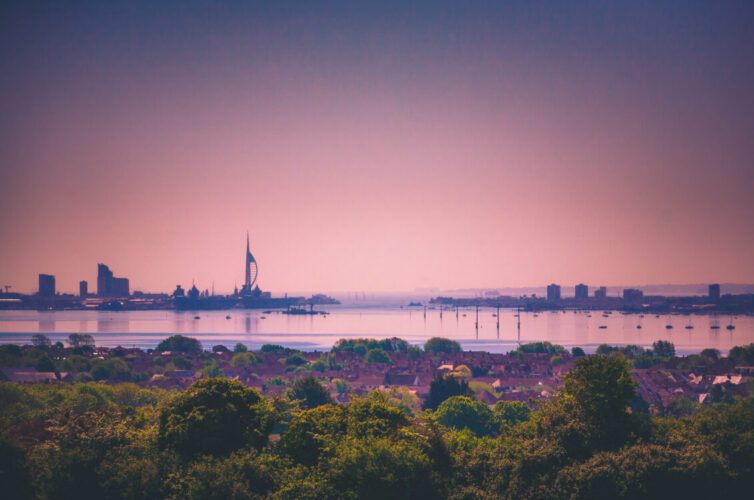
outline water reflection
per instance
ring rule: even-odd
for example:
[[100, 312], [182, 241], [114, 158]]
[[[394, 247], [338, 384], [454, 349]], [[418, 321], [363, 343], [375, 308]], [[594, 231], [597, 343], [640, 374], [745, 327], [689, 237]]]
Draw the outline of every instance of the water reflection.
[[[54, 341], [66, 339], [70, 333], [88, 333], [94, 336], [99, 345], [134, 345], [151, 348], [168, 335], [177, 334], [191, 335], [201, 340], [205, 346], [246, 342], [251, 346], [264, 343], [275, 343], [322, 349], [329, 348], [339, 337], [401, 337], [414, 344], [421, 344], [433, 335], [456, 339], [468, 348], [504, 353], [519, 342], [548, 341], [566, 346], [580, 346], [591, 352], [600, 344], [634, 344], [649, 346], [656, 340], [665, 339], [673, 341], [678, 352], [697, 352], [708, 346], [726, 352], [732, 346], [754, 342], [754, 316], [741, 316], [733, 319], [736, 329], [725, 329], [731, 319], [712, 316], [677, 317], [595, 312], [521, 312], [518, 318], [515, 310], [481, 308], [477, 321], [476, 308], [444, 309], [422, 309], [332, 307], [329, 315], [287, 315], [280, 312], [246, 311], [206, 311], [198, 312], [152, 311], [111, 312], [107, 311], [0, 311], [0, 342], [28, 343], [31, 335], [38, 332], [48, 335]], [[455, 321], [445, 317], [450, 314], [456, 316]], [[671, 329], [665, 328], [670, 322], [675, 326]]]

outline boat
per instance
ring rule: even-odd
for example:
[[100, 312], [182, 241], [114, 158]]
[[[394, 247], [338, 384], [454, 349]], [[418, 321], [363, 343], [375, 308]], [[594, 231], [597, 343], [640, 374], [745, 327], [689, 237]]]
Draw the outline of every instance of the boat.
[[607, 329], [607, 326], [605, 325], [600, 325], [599, 328], [602, 329]]
[[711, 327], [710, 328], [715, 330], [720, 329], [720, 326], [718, 325], [711, 325]]
[[226, 319], [225, 317], [226, 321], [227, 319], [231, 319], [231, 316], [230, 315], [226, 315]]
[[636, 328], [638, 329], [642, 329], [642, 326], [641, 325], [637, 325]]
[[196, 320], [200, 319], [200, 316], [194, 316], [195, 321]]
[[685, 329], [691, 329], [695, 328], [691, 325], [687, 325], [686, 327], [685, 325]]
[[734, 330], [735, 328], [736, 327], [732, 324], [730, 324], [726, 326], [726, 329], [729, 330]]
[[671, 329], [674, 327], [671, 325], [666, 325], [665, 328], [667, 329]]
[[260, 319], [266, 319], [266, 316], [261, 316]]

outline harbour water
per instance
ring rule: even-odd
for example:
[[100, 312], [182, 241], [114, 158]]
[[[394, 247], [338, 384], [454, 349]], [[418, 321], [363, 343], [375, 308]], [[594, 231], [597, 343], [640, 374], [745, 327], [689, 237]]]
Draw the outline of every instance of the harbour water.
[[[520, 338], [515, 310], [501, 310], [499, 319], [495, 309], [480, 309], [477, 323], [475, 309], [443, 310], [418, 308], [327, 306], [327, 315], [289, 315], [276, 311], [245, 310], [182, 312], [165, 310], [151, 311], [0, 311], [0, 343], [30, 343], [32, 334], [43, 333], [53, 341], [66, 341], [70, 333], [86, 333], [95, 336], [96, 345], [153, 348], [168, 335], [181, 334], [199, 339], [206, 348], [219, 344], [231, 347], [240, 341], [254, 350], [267, 342], [305, 350], [328, 350], [338, 338], [368, 337], [373, 338], [400, 337], [415, 345], [423, 344], [429, 337], [440, 336], [458, 340], [464, 349], [494, 352], [507, 352], [516, 348], [519, 342], [549, 341], [566, 347], [579, 346], [592, 353], [602, 343], [614, 345], [633, 344], [649, 347], [656, 340], [671, 340], [680, 354], [696, 353], [705, 348], [716, 348], [725, 354], [732, 346], [754, 343], [754, 316], [652, 315], [573, 311], [520, 312]], [[727, 329], [731, 323], [736, 329]]]

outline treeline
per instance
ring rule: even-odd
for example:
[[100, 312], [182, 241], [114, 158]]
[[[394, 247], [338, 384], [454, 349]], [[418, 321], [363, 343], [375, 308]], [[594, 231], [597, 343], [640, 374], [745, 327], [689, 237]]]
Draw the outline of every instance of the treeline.
[[214, 377], [200, 380], [184, 391], [147, 390], [132, 384], [105, 385], [96, 383], [19, 385], [0, 382], [0, 481], [3, 498], [79, 499], [110, 498], [325, 499], [450, 498], [459, 499], [524, 498], [559, 499], [748, 497], [754, 486], [754, 399], [747, 397], [703, 408], [689, 418], [650, 418], [638, 396], [626, 356], [616, 352], [579, 358], [565, 377], [563, 390], [552, 400], [535, 405], [501, 402], [492, 408], [474, 399], [465, 382], [448, 376], [435, 378], [423, 410], [411, 410], [402, 395], [377, 390], [343, 405], [334, 404], [329, 392], [312, 376], [297, 379], [284, 397], [268, 398], [234, 380]]

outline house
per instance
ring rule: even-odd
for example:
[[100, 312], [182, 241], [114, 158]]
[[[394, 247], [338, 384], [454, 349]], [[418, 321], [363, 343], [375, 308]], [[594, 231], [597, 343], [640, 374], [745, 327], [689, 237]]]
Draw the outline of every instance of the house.
[[389, 372], [385, 374], [385, 375], [383, 384], [387, 385], [402, 386], [418, 386], [420, 382], [419, 376], [414, 374], [407, 373], [401, 374], [392, 374]]
[[54, 372], [39, 372], [34, 368], [28, 367], [26, 368], [2, 369], [2, 374], [4, 378], [11, 382], [20, 383], [29, 383], [52, 382], [59, 380], [57, 376]]

